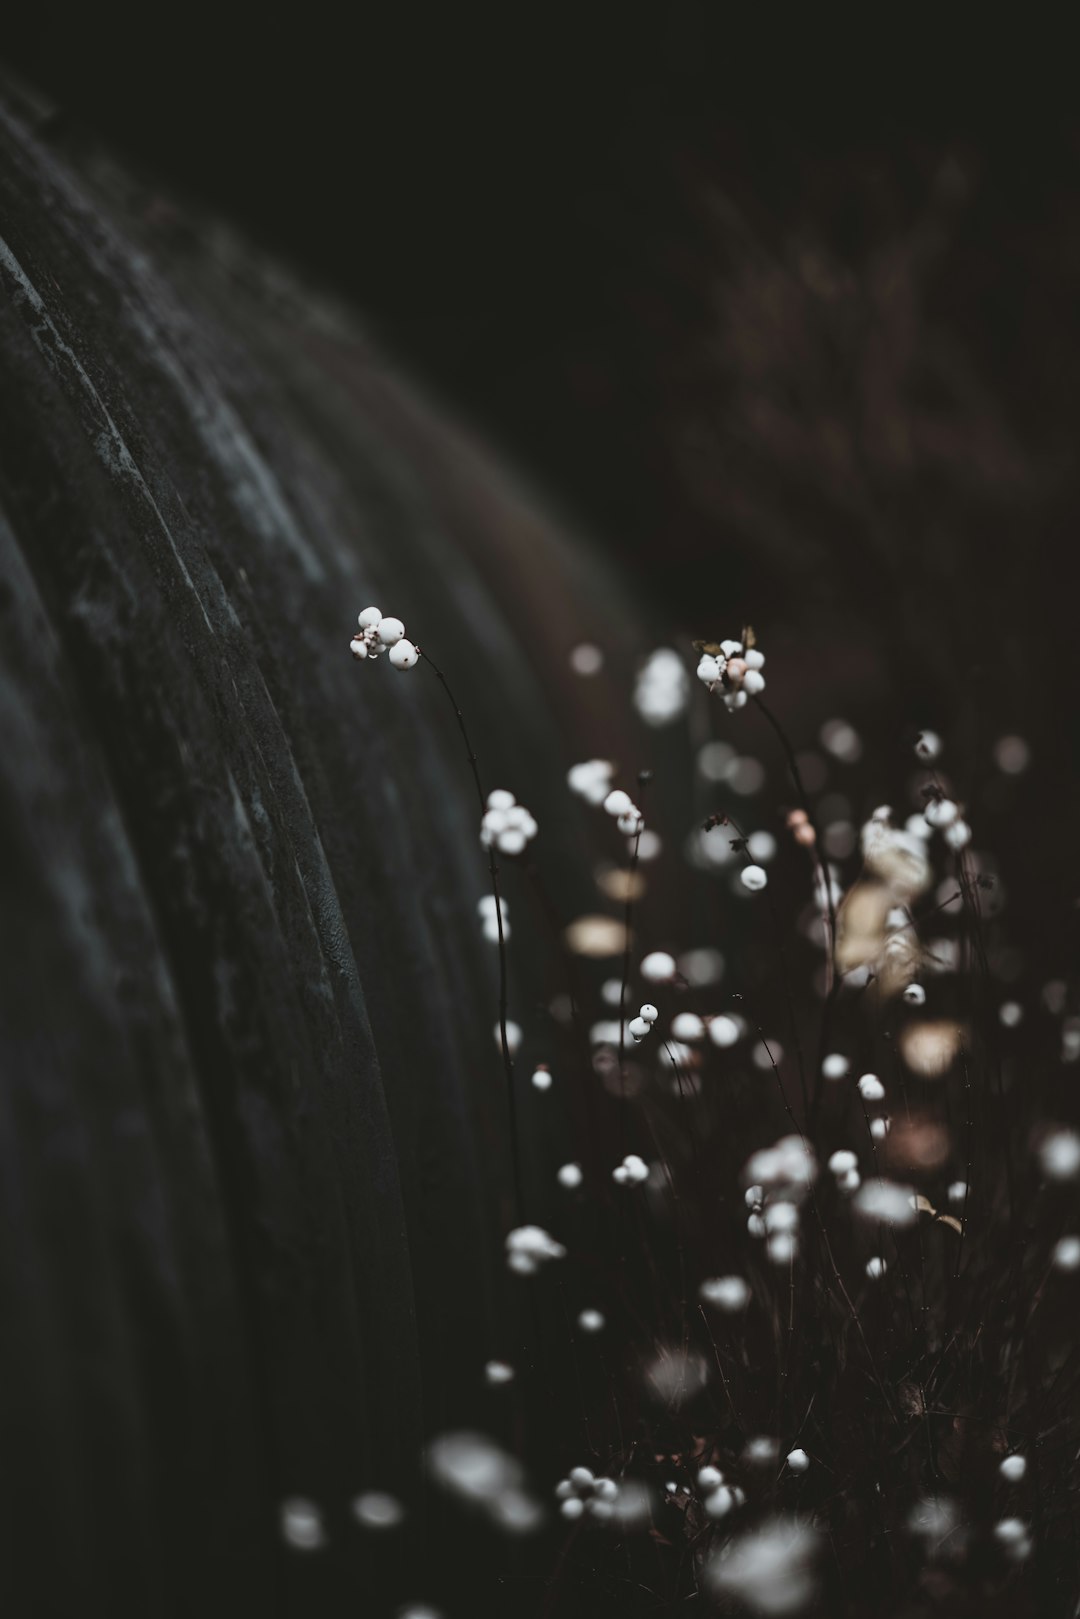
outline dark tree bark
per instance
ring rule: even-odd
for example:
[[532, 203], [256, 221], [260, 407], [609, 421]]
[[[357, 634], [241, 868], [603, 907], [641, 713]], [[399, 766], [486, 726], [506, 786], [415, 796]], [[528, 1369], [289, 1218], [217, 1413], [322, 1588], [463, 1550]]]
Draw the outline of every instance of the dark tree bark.
[[[354, 665], [346, 648], [357, 610], [372, 600], [400, 616], [449, 674], [472, 726], [489, 785], [509, 783], [540, 817], [559, 906], [588, 905], [584, 854], [552, 814], [571, 747], [618, 749], [582, 683], [550, 683], [578, 639], [600, 640], [624, 672], [635, 649], [629, 612], [608, 580], [454, 429], [424, 406], [343, 314], [113, 174], [61, 161], [24, 107], [8, 105], [0, 134], [0, 554], [3, 882], [0, 1271], [4, 1489], [0, 1605], [17, 1615], [323, 1613], [370, 1578], [362, 1537], [346, 1528], [349, 1497], [372, 1484], [411, 1495], [424, 1434], [476, 1418], [482, 1365], [494, 1342], [509, 1191], [492, 954], [475, 922], [485, 880], [473, 793], [452, 714], [430, 673]], [[325, 1503], [331, 1546], [319, 1559], [284, 1558], [275, 1528], [278, 1501], [296, 1493]], [[523, 927], [519, 960], [547, 949]]]

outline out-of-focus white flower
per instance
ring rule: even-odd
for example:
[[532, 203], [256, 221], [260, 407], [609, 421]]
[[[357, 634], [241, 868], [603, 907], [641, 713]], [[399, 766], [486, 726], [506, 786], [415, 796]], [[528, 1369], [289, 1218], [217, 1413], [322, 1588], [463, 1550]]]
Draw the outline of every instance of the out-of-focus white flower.
[[1020, 775], [1027, 769], [1030, 763], [1031, 751], [1027, 742], [1019, 736], [1012, 735], [1000, 738], [994, 745], [993, 754], [994, 760], [999, 770], [1008, 775]]
[[699, 1298], [703, 1303], [728, 1313], [737, 1313], [746, 1307], [750, 1298], [750, 1287], [743, 1277], [735, 1275], [704, 1279], [697, 1290]]
[[912, 982], [907, 985], [903, 992], [903, 998], [906, 1003], [917, 1006], [925, 1005], [926, 993], [922, 985]]
[[659, 1015], [657, 1008], [650, 1003], [645, 1003], [640, 1007], [638, 1015], [629, 1022], [628, 1031], [635, 1042], [640, 1043], [651, 1030]]
[[613, 1172], [613, 1178], [619, 1185], [638, 1185], [644, 1183], [649, 1177], [649, 1167], [642, 1158], [635, 1154], [627, 1154]]
[[941, 737], [937, 733], [930, 730], [926, 730], [919, 733], [915, 743], [915, 753], [921, 759], [929, 761], [937, 759], [941, 754], [943, 746]]
[[712, 1557], [706, 1567], [705, 1582], [714, 1595], [735, 1597], [754, 1612], [769, 1616], [794, 1614], [809, 1604], [814, 1594], [813, 1562], [815, 1542], [811, 1530], [797, 1521], [774, 1518], [733, 1540]]
[[860, 1077], [857, 1086], [860, 1096], [865, 1103], [879, 1103], [885, 1099], [885, 1089], [880, 1079], [875, 1074], [867, 1073]]
[[917, 1217], [914, 1195], [910, 1188], [882, 1179], [872, 1179], [863, 1183], [853, 1201], [853, 1206], [864, 1218], [900, 1228], [914, 1224]]
[[789, 1135], [778, 1140], [773, 1146], [754, 1153], [743, 1168], [742, 1178], [745, 1183], [761, 1186], [767, 1194], [779, 1201], [799, 1202], [806, 1194], [817, 1177], [817, 1163], [813, 1148], [805, 1138], [797, 1135]]
[[648, 657], [638, 674], [633, 701], [638, 714], [647, 725], [658, 728], [671, 724], [685, 712], [689, 695], [689, 679], [681, 658], [671, 648], [659, 648]]
[[959, 805], [954, 801], [946, 797], [930, 799], [923, 812], [925, 820], [931, 828], [942, 831], [956, 822], [960, 815]]
[[864, 825], [861, 832], [861, 846], [867, 869], [887, 884], [898, 901], [907, 902], [922, 893], [930, 883], [931, 871], [924, 840], [906, 830], [900, 830], [892, 826], [891, 808], [881, 805]]
[[641, 976], [649, 983], [662, 983], [669, 982], [675, 977], [677, 970], [675, 958], [665, 951], [654, 951], [645, 956], [640, 965]]
[[1080, 1134], [1070, 1129], [1060, 1128], [1048, 1134], [1041, 1143], [1038, 1150], [1040, 1168], [1048, 1179], [1062, 1181], [1075, 1179], [1080, 1173]]
[[1073, 1235], [1066, 1235], [1059, 1239], [1054, 1248], [1052, 1258], [1052, 1265], [1058, 1270], [1068, 1273], [1074, 1272], [1080, 1269], [1080, 1237]]
[[710, 1018], [708, 1024], [708, 1033], [710, 1041], [721, 1049], [734, 1045], [741, 1037], [742, 1031], [738, 1022], [730, 1016], [723, 1014]]
[[497, 789], [488, 794], [486, 810], [482, 818], [480, 840], [484, 847], [493, 846], [505, 856], [519, 856], [538, 833], [537, 822], [524, 806], [517, 804], [513, 794], [504, 789]]
[[556, 1487], [555, 1494], [560, 1503], [560, 1512], [564, 1518], [574, 1521], [587, 1516], [599, 1521], [609, 1521], [614, 1515], [614, 1509], [619, 1493], [619, 1485], [608, 1477], [596, 1477], [588, 1467], [576, 1466]]
[[327, 1545], [320, 1507], [311, 1500], [301, 1497], [290, 1497], [280, 1504], [280, 1525], [282, 1537], [287, 1545], [297, 1551], [316, 1551]]
[[835, 758], [844, 763], [853, 763], [858, 761], [862, 754], [862, 744], [857, 732], [850, 723], [842, 719], [832, 719], [823, 725], [820, 732], [820, 740], [823, 747]]
[[678, 1408], [699, 1394], [708, 1381], [709, 1367], [703, 1356], [692, 1349], [685, 1349], [680, 1344], [662, 1347], [645, 1368], [645, 1383], [654, 1398], [672, 1408]]
[[954, 1204], [962, 1204], [966, 1199], [968, 1191], [967, 1183], [961, 1180], [951, 1182], [948, 1188], [947, 1195], [950, 1202]]
[[527, 1275], [533, 1274], [545, 1263], [565, 1257], [566, 1249], [544, 1230], [536, 1225], [527, 1225], [515, 1229], [508, 1233], [505, 1243], [509, 1268], [520, 1274]]
[[499, 943], [499, 917], [502, 921], [502, 935], [504, 942], [510, 939], [509, 907], [507, 901], [500, 897], [499, 906], [497, 911], [495, 897], [491, 894], [486, 894], [478, 901], [477, 909], [481, 919], [483, 935], [488, 942]]
[[397, 1498], [384, 1491], [365, 1491], [352, 1501], [353, 1515], [362, 1527], [373, 1530], [388, 1530], [399, 1526], [404, 1518], [404, 1508]]
[[432, 1441], [427, 1454], [428, 1469], [434, 1481], [446, 1490], [485, 1514], [495, 1527], [511, 1533], [528, 1532], [537, 1528], [542, 1520], [541, 1508], [523, 1489], [523, 1471], [519, 1462], [486, 1436], [474, 1432], [463, 1431], [444, 1434]]
[[599, 807], [610, 793], [614, 770], [613, 762], [602, 759], [592, 759], [573, 765], [568, 773], [567, 780], [570, 790], [591, 805]]
[[1029, 1556], [1032, 1549], [1031, 1537], [1023, 1521], [1015, 1517], [1001, 1519], [994, 1527], [994, 1535], [1007, 1557], [1013, 1561], [1023, 1561]]

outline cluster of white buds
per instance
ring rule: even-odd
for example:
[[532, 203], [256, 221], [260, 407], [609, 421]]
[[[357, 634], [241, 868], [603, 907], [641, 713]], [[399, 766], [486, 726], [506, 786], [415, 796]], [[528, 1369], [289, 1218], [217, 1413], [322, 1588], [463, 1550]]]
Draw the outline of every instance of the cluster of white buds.
[[586, 1515], [600, 1521], [608, 1521], [614, 1516], [619, 1490], [615, 1481], [606, 1477], [596, 1477], [588, 1467], [580, 1466], [571, 1469], [569, 1474], [556, 1485], [555, 1494], [560, 1503], [560, 1511], [563, 1517], [570, 1520], [578, 1520]]
[[573, 765], [566, 776], [570, 790], [595, 808], [602, 804], [611, 791], [614, 774], [613, 762], [603, 759], [593, 759]]
[[943, 796], [930, 799], [923, 812], [923, 818], [930, 827], [941, 832], [949, 847], [957, 851], [963, 849], [971, 840], [972, 833], [969, 825], [963, 818], [960, 807], [953, 799]]
[[828, 1166], [835, 1178], [838, 1189], [844, 1193], [851, 1194], [859, 1190], [861, 1180], [855, 1153], [847, 1149], [840, 1149], [833, 1152], [828, 1161]]
[[603, 801], [604, 811], [617, 821], [619, 831], [627, 836], [637, 837], [644, 830], [644, 818], [641, 812], [624, 790], [616, 789], [607, 794]]
[[520, 855], [538, 832], [537, 822], [525, 807], [518, 804], [513, 794], [504, 789], [495, 789], [488, 795], [486, 809], [482, 819], [480, 840], [484, 847], [494, 846], [502, 854], [508, 856]]
[[702, 1504], [706, 1515], [713, 1519], [723, 1518], [736, 1508], [744, 1504], [746, 1499], [745, 1492], [739, 1487], [726, 1484], [723, 1473], [715, 1466], [709, 1465], [700, 1469], [697, 1475], [697, 1485], [702, 1494]]
[[698, 1295], [701, 1302], [728, 1313], [737, 1313], [747, 1306], [751, 1296], [749, 1286], [743, 1277], [736, 1275], [727, 1275], [705, 1279], [699, 1286]]
[[528, 1275], [534, 1274], [547, 1262], [564, 1258], [567, 1250], [541, 1228], [534, 1225], [526, 1225], [510, 1231], [506, 1239], [507, 1260], [509, 1268], [519, 1274]]
[[696, 672], [698, 678], [711, 693], [719, 687], [729, 711], [744, 707], [749, 697], [760, 694], [765, 688], [765, 678], [761, 672], [765, 661], [763, 654], [752, 645], [745, 648], [742, 641], [726, 640], [717, 644], [710, 643], [703, 646]]
[[359, 633], [352, 638], [349, 649], [358, 661], [379, 657], [384, 651], [388, 651], [390, 663], [399, 670], [411, 669], [418, 661], [420, 654], [412, 642], [405, 638], [404, 623], [395, 617], [384, 617], [377, 607], [367, 607], [358, 616]]
[[490, 942], [498, 943], [500, 935], [499, 926], [500, 915], [502, 922], [502, 937], [504, 942], [510, 939], [509, 907], [507, 901], [500, 897], [497, 909], [494, 895], [486, 894], [478, 902], [477, 908], [482, 924], [483, 937]]
[[639, 1009], [639, 1014], [628, 1023], [628, 1031], [635, 1042], [640, 1043], [650, 1031], [659, 1017], [658, 1009], [650, 1003], [645, 1003]]
[[649, 1177], [649, 1167], [641, 1157], [635, 1154], [628, 1154], [618, 1166], [613, 1170], [613, 1178], [618, 1185], [636, 1185], [644, 1183]]

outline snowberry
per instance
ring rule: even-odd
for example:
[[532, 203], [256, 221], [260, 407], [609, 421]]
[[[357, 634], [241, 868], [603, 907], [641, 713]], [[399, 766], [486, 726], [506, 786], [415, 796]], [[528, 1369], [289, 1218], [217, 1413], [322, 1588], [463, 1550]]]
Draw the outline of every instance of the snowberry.
[[628, 1154], [613, 1172], [613, 1178], [619, 1185], [634, 1185], [643, 1183], [648, 1177], [649, 1171], [648, 1166], [641, 1157], [635, 1154]]
[[399, 639], [391, 648], [389, 655], [389, 660], [392, 666], [401, 671], [413, 668], [419, 660], [419, 652], [412, 642], [405, 639]]
[[391, 647], [401, 640], [404, 635], [404, 625], [401, 620], [393, 617], [383, 617], [378, 625], [377, 630], [378, 638], [384, 645]]
[[540, 1091], [547, 1091], [552, 1085], [552, 1075], [546, 1065], [538, 1064], [531, 1077], [531, 1082], [534, 1088]]
[[1027, 1465], [1026, 1460], [1022, 1454], [1013, 1454], [1004, 1458], [1000, 1464], [999, 1471], [1003, 1479], [1011, 1483], [1019, 1482], [1025, 1476]]
[[645, 956], [640, 965], [641, 976], [648, 982], [653, 983], [667, 982], [674, 978], [677, 970], [675, 960], [668, 952], [656, 951]]
[[767, 873], [761, 866], [752, 864], [745, 867], [740, 874], [742, 884], [753, 893], [764, 889], [768, 881]]
[[713, 1466], [705, 1466], [698, 1471], [697, 1478], [698, 1488], [706, 1491], [716, 1489], [724, 1482], [723, 1475], [719, 1469]]
[[786, 1460], [789, 1469], [796, 1473], [802, 1473], [808, 1471], [810, 1464], [810, 1458], [807, 1452], [801, 1448], [796, 1448], [788, 1453]]
[[746, 1307], [750, 1298], [750, 1287], [742, 1277], [734, 1275], [706, 1279], [699, 1285], [698, 1295], [702, 1302], [728, 1313], [736, 1313]]
[[497, 1360], [491, 1360], [485, 1364], [485, 1378], [489, 1385], [496, 1386], [503, 1385], [512, 1381], [515, 1375], [514, 1368], [508, 1363]]
[[681, 1012], [674, 1017], [671, 1024], [671, 1034], [677, 1039], [683, 1041], [694, 1041], [702, 1039], [705, 1034], [705, 1024], [698, 1014], [690, 1012]]
[[1057, 1129], [1047, 1136], [1039, 1147], [1039, 1162], [1043, 1173], [1047, 1178], [1060, 1181], [1075, 1179], [1080, 1171], [1080, 1135], [1070, 1129]]
[[615, 818], [626, 814], [634, 808], [633, 802], [625, 791], [621, 789], [615, 789], [608, 794], [604, 801], [603, 806], [606, 813]]
[[487, 804], [481, 823], [480, 841], [485, 848], [493, 845], [500, 853], [511, 856], [521, 854], [528, 843], [537, 835], [538, 825], [527, 809], [516, 802], [513, 794], [504, 789], [497, 789], [488, 795]]
[[376, 629], [380, 622], [383, 615], [377, 607], [367, 607], [359, 615], [358, 620], [359, 626], [363, 629]]
[[596, 1334], [603, 1330], [605, 1323], [605, 1318], [599, 1310], [593, 1309], [583, 1309], [576, 1320], [580, 1330], [588, 1334]]
[[877, 1075], [866, 1073], [859, 1079], [857, 1087], [860, 1095], [865, 1103], [876, 1103], [885, 1099], [885, 1089]]
[[652, 1025], [658, 1020], [659, 1014], [658, 1010], [652, 1003], [643, 1003], [639, 1009], [639, 1015], [647, 1024]]
[[526, 1225], [515, 1229], [508, 1233], [505, 1243], [509, 1267], [520, 1274], [534, 1274], [544, 1263], [566, 1257], [566, 1249], [541, 1228], [534, 1225]]
[[909, 1004], [920, 1006], [926, 1002], [926, 993], [924, 987], [917, 983], [909, 983], [903, 991], [903, 1000]]
[[560, 1167], [557, 1173], [557, 1178], [560, 1185], [567, 1189], [578, 1189], [583, 1183], [583, 1173], [580, 1165], [573, 1161]]

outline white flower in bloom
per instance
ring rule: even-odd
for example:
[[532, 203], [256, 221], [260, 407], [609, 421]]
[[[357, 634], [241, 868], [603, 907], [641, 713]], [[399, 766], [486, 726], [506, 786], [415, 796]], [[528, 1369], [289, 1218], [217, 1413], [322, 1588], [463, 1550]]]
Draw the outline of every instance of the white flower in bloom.
[[544, 1263], [565, 1258], [566, 1249], [541, 1228], [534, 1225], [527, 1225], [515, 1229], [508, 1233], [505, 1243], [509, 1268], [519, 1274], [528, 1275], [534, 1274]]
[[399, 671], [415, 667], [420, 655], [418, 649], [405, 638], [403, 622], [396, 618], [383, 616], [378, 608], [368, 607], [358, 615], [359, 633], [352, 638], [349, 649], [358, 661], [376, 658], [388, 649], [390, 661]]
[[567, 775], [569, 789], [592, 806], [601, 806], [610, 792], [614, 769], [611, 760], [593, 759], [572, 766]]
[[504, 942], [510, 938], [509, 909], [507, 901], [500, 897], [498, 911], [493, 894], [486, 894], [478, 901], [477, 908], [481, 921], [484, 939], [497, 944], [499, 940], [499, 917], [502, 921], [502, 935]]
[[764, 889], [768, 881], [767, 873], [761, 866], [752, 864], [744, 867], [740, 874], [742, 885], [752, 892], [756, 892]]
[[677, 971], [675, 959], [668, 953], [663, 951], [655, 951], [645, 956], [640, 965], [641, 976], [649, 983], [662, 983], [671, 981], [675, 976]]
[[649, 1173], [648, 1166], [641, 1157], [635, 1154], [628, 1154], [613, 1172], [613, 1178], [619, 1185], [634, 1185], [641, 1184], [648, 1179]]
[[999, 1471], [1003, 1479], [1011, 1483], [1016, 1483], [1024, 1478], [1027, 1468], [1026, 1460], [1022, 1454], [1013, 1454], [1006, 1457], [1001, 1461]]
[[1069, 1129], [1057, 1129], [1047, 1136], [1040, 1145], [1038, 1154], [1040, 1166], [1044, 1175], [1050, 1180], [1074, 1180], [1080, 1172], [1080, 1135]]
[[719, 689], [729, 710], [735, 710], [745, 706], [748, 697], [760, 694], [765, 688], [765, 678], [761, 672], [765, 662], [764, 655], [754, 647], [744, 651], [742, 641], [726, 640], [717, 648], [702, 652], [696, 671], [697, 678], [712, 692]]
[[685, 712], [689, 695], [689, 680], [681, 658], [671, 648], [659, 648], [648, 657], [638, 674], [633, 701], [638, 713], [644, 722], [653, 727], [662, 727], [672, 723]]
[[867, 1219], [898, 1227], [905, 1227], [916, 1223], [916, 1210], [914, 1196], [911, 1189], [882, 1179], [873, 1179], [864, 1183], [855, 1196], [853, 1203], [858, 1212]]
[[327, 1543], [320, 1508], [313, 1502], [303, 1497], [291, 1497], [282, 1502], [280, 1509], [280, 1525], [283, 1540], [294, 1550], [309, 1551], [319, 1550]]
[[773, 1518], [756, 1528], [736, 1537], [732, 1542], [713, 1555], [706, 1568], [705, 1580], [714, 1595], [735, 1597], [755, 1613], [770, 1616], [794, 1614], [808, 1605], [814, 1594], [815, 1584], [812, 1572], [814, 1541], [811, 1531], [796, 1521]]
[[404, 1508], [394, 1496], [382, 1491], [367, 1491], [356, 1497], [352, 1503], [353, 1515], [362, 1527], [374, 1530], [387, 1530], [398, 1526], [404, 1520]]
[[538, 825], [527, 809], [517, 803], [513, 794], [504, 789], [497, 789], [488, 794], [486, 810], [482, 818], [480, 840], [484, 847], [494, 846], [501, 853], [508, 856], [520, 855], [538, 832]]
[[701, 1302], [728, 1313], [737, 1313], [746, 1307], [750, 1298], [750, 1287], [742, 1277], [734, 1275], [704, 1279], [698, 1288], [698, 1295]]
[[574, 1162], [570, 1162], [561, 1166], [557, 1173], [557, 1178], [560, 1185], [569, 1190], [578, 1189], [583, 1183], [583, 1174], [580, 1164]]

